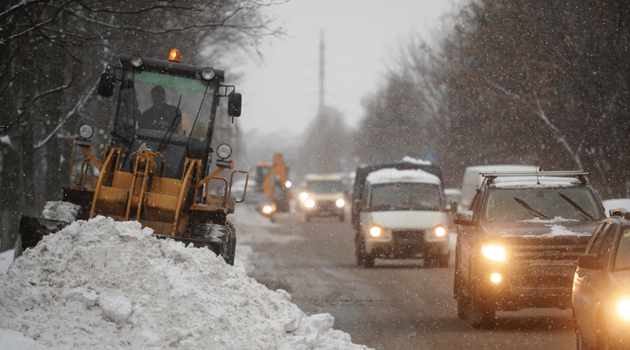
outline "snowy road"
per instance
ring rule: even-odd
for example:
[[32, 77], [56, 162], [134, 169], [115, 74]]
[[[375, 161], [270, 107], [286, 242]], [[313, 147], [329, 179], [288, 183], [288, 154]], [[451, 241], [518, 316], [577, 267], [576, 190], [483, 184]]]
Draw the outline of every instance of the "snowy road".
[[450, 268], [423, 268], [421, 260], [393, 261], [377, 260], [376, 269], [357, 268], [354, 258], [353, 231], [349, 222], [341, 223], [331, 220], [323, 219], [308, 223], [291, 214], [278, 215], [278, 223], [272, 224], [247, 208], [239, 208], [235, 216], [241, 252], [248, 258], [248, 274], [273, 290], [281, 288], [292, 294], [292, 301], [308, 314], [328, 312], [335, 317], [335, 328], [351, 334], [353, 343], [364, 344], [375, 349], [450, 349], [459, 348], [482, 349], [574, 349], [574, 335], [569, 311], [551, 310], [528, 310], [516, 312], [499, 312], [497, 330], [474, 330], [468, 323], [457, 318], [455, 301], [452, 297], [453, 261]]

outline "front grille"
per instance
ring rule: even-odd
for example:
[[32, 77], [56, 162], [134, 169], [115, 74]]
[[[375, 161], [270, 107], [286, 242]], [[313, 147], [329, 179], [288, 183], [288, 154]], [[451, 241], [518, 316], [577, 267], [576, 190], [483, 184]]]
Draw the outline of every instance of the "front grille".
[[393, 230], [392, 233], [393, 236], [396, 241], [403, 241], [401, 242], [407, 241], [420, 242], [424, 241], [424, 231], [422, 230]]
[[515, 276], [512, 280], [512, 285], [514, 285], [526, 288], [572, 288], [573, 280], [573, 276]]
[[525, 261], [548, 260], [553, 261], [564, 260], [577, 261], [578, 257], [586, 251], [587, 244], [561, 245], [546, 245], [542, 244], [540, 245], [517, 245], [509, 246], [510, 253], [514, 261]]
[[335, 209], [335, 202], [331, 201], [321, 201], [317, 203], [317, 208], [322, 210], [326, 210]]

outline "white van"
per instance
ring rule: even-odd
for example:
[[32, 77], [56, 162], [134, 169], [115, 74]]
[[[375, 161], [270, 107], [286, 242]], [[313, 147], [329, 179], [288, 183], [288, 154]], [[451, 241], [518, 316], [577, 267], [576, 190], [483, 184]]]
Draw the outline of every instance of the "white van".
[[359, 230], [356, 241], [357, 262], [360, 266], [372, 267], [376, 258], [423, 258], [427, 266], [447, 267], [450, 258], [448, 224], [448, 218], [445, 208], [444, 192], [441, 181], [437, 176], [419, 169], [411, 169], [401, 170], [393, 168], [384, 168], [371, 172], [366, 178], [359, 217]]
[[483, 178], [479, 173], [486, 172], [533, 172], [537, 170], [537, 167], [533, 165], [481, 165], [479, 166], [473, 166], [467, 167], [464, 174], [461, 195], [460, 210], [467, 210], [476, 192], [476, 190], [482, 182]]

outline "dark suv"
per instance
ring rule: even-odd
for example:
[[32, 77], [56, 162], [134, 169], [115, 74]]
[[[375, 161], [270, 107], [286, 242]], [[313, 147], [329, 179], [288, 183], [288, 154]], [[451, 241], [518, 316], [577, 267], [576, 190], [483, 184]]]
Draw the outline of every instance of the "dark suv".
[[571, 307], [572, 284], [578, 256], [583, 254], [594, 229], [605, 215], [601, 200], [587, 183], [585, 172], [541, 172], [481, 173], [484, 179], [477, 191], [468, 211], [455, 213], [454, 218], [458, 233], [456, 249], [454, 288], [454, 297], [457, 301], [458, 316], [462, 319], [468, 319], [474, 328], [485, 328], [494, 326], [496, 310], [512, 311], [528, 308], [556, 308], [565, 309]]

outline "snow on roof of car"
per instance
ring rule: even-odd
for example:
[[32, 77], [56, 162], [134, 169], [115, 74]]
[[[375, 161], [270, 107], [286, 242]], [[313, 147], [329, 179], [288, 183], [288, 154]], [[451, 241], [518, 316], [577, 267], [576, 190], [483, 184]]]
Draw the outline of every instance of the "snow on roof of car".
[[373, 172], [368, 175], [366, 181], [373, 184], [378, 183], [385, 183], [406, 181], [407, 182], [418, 182], [427, 183], [440, 184], [440, 180], [437, 176], [419, 169], [409, 170], [401, 170], [393, 168], [384, 168]]
[[445, 188], [444, 191], [445, 194], [452, 195], [461, 195], [461, 190], [456, 188]]
[[337, 180], [341, 181], [342, 177], [340, 175], [332, 174], [307, 174], [304, 178], [308, 181], [314, 181], [333, 180]]
[[630, 198], [618, 198], [616, 199], [611, 199], [603, 200], [602, 202], [604, 206], [605, 210], [608, 216], [609, 210], [616, 209], [624, 209], [630, 211]]
[[402, 160], [402, 161], [415, 164], [420, 164], [429, 165], [433, 164], [430, 161], [418, 159], [408, 156], [404, 156]]
[[533, 175], [533, 176], [503, 177], [498, 177], [493, 180], [493, 183], [496, 188], [505, 188], [509, 187], [512, 188], [516, 187], [539, 188], [566, 187], [574, 187], [581, 184], [579, 179], [571, 177], [554, 177], [538, 176]]

